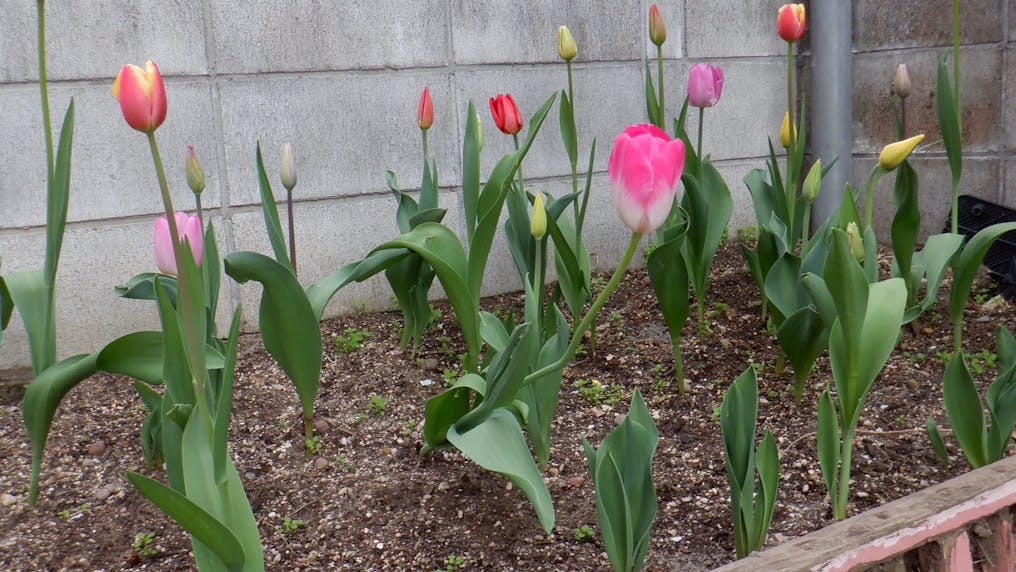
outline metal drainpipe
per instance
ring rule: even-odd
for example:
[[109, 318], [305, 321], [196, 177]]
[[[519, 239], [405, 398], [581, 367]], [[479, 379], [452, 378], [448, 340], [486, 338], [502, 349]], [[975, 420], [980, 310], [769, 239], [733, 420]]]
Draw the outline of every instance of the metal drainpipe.
[[824, 179], [821, 192], [813, 206], [811, 228], [817, 228], [840, 204], [844, 185], [852, 179], [852, 2], [843, 0], [812, 0], [810, 4], [811, 76], [811, 91], [807, 99], [811, 114], [808, 129], [812, 144], [811, 153], [814, 158], [820, 158], [826, 166], [837, 156], [837, 161]]

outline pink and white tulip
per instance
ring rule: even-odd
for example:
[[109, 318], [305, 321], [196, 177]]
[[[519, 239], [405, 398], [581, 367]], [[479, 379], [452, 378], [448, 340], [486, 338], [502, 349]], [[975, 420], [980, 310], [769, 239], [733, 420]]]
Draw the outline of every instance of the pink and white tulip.
[[[156, 219], [154, 226], [154, 255], [157, 268], [164, 274], [177, 275], [176, 261], [167, 217], [163, 215]], [[196, 216], [190, 216], [182, 212], [175, 212], [175, 220], [181, 243], [185, 241], [189, 244], [196, 264], [200, 265], [203, 258], [203, 231], [200, 219]]]
[[615, 139], [608, 165], [608, 170], [615, 206], [623, 222], [636, 233], [645, 234], [654, 231], [666, 220], [677, 192], [685, 160], [685, 147], [680, 139], [672, 139], [661, 129], [653, 125], [643, 124], [629, 126]]

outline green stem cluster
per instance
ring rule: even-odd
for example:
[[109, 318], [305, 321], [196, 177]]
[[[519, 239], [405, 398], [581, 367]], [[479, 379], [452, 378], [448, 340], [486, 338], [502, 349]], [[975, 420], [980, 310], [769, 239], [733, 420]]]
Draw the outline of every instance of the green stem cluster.
[[[185, 277], [184, 266], [184, 255], [179, 238], [179, 230], [176, 224], [175, 214], [161, 157], [153, 130], [147, 134], [150, 148], [158, 179], [174, 253], [174, 258], [178, 272], [177, 278], [179, 291], [177, 297], [180, 315], [188, 317], [193, 315], [191, 291], [192, 286]], [[204, 350], [204, 338], [199, 340], [194, 323], [189, 319], [180, 320], [197, 401], [203, 411], [210, 411], [205, 394], [204, 381], [205, 373], [198, 357]]]
[[641, 233], [633, 233], [626, 250], [608, 283], [599, 294], [573, 332], [568, 348], [558, 360], [526, 376], [522, 384], [527, 384], [549, 373], [564, 367], [572, 358], [576, 352], [585, 332], [591, 325], [611, 294], [619, 284], [631, 261], [642, 237]]

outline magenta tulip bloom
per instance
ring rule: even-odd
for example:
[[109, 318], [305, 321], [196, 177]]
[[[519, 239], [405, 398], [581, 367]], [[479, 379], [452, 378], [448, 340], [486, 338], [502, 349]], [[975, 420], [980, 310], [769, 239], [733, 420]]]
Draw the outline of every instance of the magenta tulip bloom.
[[[156, 220], [154, 226], [154, 254], [157, 268], [164, 274], [177, 275], [177, 268], [167, 216], [163, 215]], [[192, 217], [182, 212], [175, 212], [175, 218], [177, 229], [181, 242], [188, 241], [196, 264], [200, 266], [203, 256], [203, 233], [201, 221], [196, 215]]]
[[663, 130], [653, 125], [643, 124], [629, 126], [615, 139], [608, 165], [608, 170], [615, 206], [623, 222], [636, 233], [645, 234], [658, 228], [667, 218], [675, 197], [685, 161], [685, 147], [680, 139], [671, 140]]
[[689, 72], [688, 91], [689, 105], [701, 108], [711, 107], [717, 103], [721, 95], [724, 79], [722, 68], [706, 63], [693, 64]]

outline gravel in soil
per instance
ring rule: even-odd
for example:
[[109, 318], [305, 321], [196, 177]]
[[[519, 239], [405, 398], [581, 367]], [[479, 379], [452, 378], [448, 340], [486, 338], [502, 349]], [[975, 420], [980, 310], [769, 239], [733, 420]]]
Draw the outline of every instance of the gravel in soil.
[[[661, 436], [653, 467], [659, 502], [646, 569], [659, 571], [711, 569], [734, 559], [728, 492], [717, 413], [726, 387], [749, 365], [757, 369], [760, 387], [759, 426], [774, 432], [780, 449], [780, 488], [767, 544], [772, 545], [828, 525], [832, 519], [815, 452], [815, 403], [818, 392], [831, 380], [827, 358], [820, 358], [803, 403], [796, 405], [788, 389], [793, 374], [776, 370], [777, 345], [760, 318], [758, 296], [735, 243], [721, 248], [714, 265], [709, 295], [709, 334], [699, 339], [692, 318], [681, 339], [688, 393], [676, 393], [669, 340], [644, 271], [630, 271], [598, 318], [595, 353], [581, 353], [567, 368], [553, 428], [552, 461], [543, 473], [556, 507], [557, 523], [551, 535], [543, 533], [526, 498], [504, 479], [481, 469], [452, 449], [419, 456], [424, 402], [456, 374], [463, 343], [446, 304], [437, 304], [443, 315], [427, 333], [416, 359], [398, 349], [400, 315], [392, 312], [345, 316], [322, 324], [326, 355], [316, 411], [316, 441], [305, 444], [297, 397], [285, 376], [252, 334], [241, 340], [230, 447], [258, 521], [269, 570], [605, 570], [610, 568], [599, 538], [578, 538], [574, 531], [585, 525], [597, 531], [593, 491], [580, 444], [581, 435], [597, 444], [626, 411], [632, 391], [638, 388], [647, 399]], [[138, 436], [145, 411], [127, 378], [98, 374], [71, 390], [57, 414], [45, 455], [40, 500], [35, 508], [26, 507], [30, 452], [19, 405], [0, 406], [0, 570], [188, 570], [194, 567], [187, 536], [127, 483], [126, 469], [162, 477], [143, 465]], [[944, 435], [952, 457], [948, 466], [937, 460], [923, 429], [928, 415], [947, 428], [941, 400], [942, 353], [951, 349], [951, 331], [942, 302], [902, 332], [900, 342], [867, 399], [855, 443], [849, 514], [856, 514], [967, 471], [969, 466], [950, 434]], [[1016, 329], [1016, 319], [1008, 303], [984, 304], [983, 280], [968, 310], [964, 341], [968, 352], [984, 351], [978, 383], [984, 387], [997, 373], [990, 359], [994, 330], [1000, 323]], [[517, 293], [483, 301], [489, 311], [518, 313], [522, 300]]]

